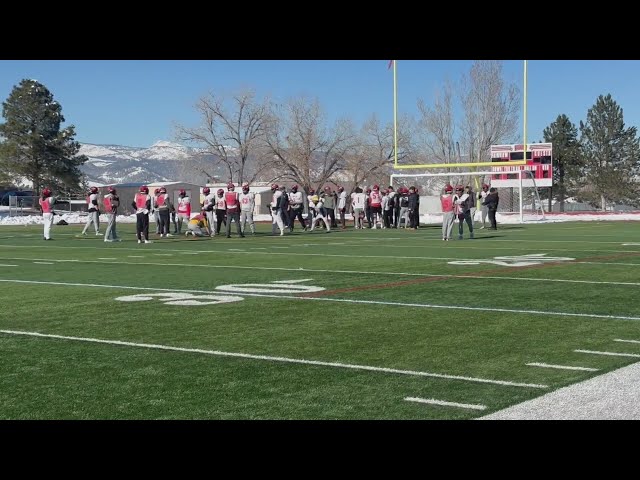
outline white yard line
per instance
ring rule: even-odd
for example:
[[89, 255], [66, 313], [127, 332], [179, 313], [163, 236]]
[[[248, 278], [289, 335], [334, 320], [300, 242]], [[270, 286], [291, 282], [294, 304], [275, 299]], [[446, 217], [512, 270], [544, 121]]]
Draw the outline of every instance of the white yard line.
[[623, 353], [617, 352], [607, 352], [599, 351], [581, 350], [577, 349], [573, 352], [601, 355], [610, 356], [618, 356], [627, 357], [640, 358], [640, 354]]
[[428, 404], [443, 406], [455, 407], [467, 409], [481, 410], [485, 410], [487, 407], [483, 405], [475, 404], [467, 404], [452, 402], [445, 401], [433, 399], [427, 399], [415, 397], [407, 397], [403, 400], [412, 402]]
[[19, 265], [9, 264], [0, 264], [0, 267], [16, 267]]
[[[223, 268], [257, 270], [268, 270], [298, 272], [339, 273], [348, 274], [354, 274], [358, 275], [363, 274], [426, 277], [438, 277], [479, 280], [490, 279], [516, 281], [538, 282], [551, 283], [567, 283], [628, 286], [640, 286], [640, 282], [614, 282], [590, 280], [579, 280], [548, 278], [519, 277], [501, 276], [473, 275], [438, 274], [379, 271], [341, 270], [320, 269], [275, 267], [199, 264], [139, 262], [135, 265], [159, 266], [163, 267], [168, 266], [176, 266], [206, 268]], [[13, 261], [18, 260], [30, 261], [37, 260], [48, 260], [56, 262], [65, 262], [74, 261], [80, 263], [114, 264], [121, 265], [132, 265], [128, 262], [114, 261], [106, 261], [107, 260], [117, 260], [110, 258], [98, 258], [105, 261], [90, 260], [45, 259], [18, 257], [2, 257], [0, 260], [9, 260]], [[144, 258], [144, 256], [127, 256], [130, 258]], [[587, 262], [564, 262], [568, 264], [585, 263]]]
[[[322, 256], [331, 257], [370, 258], [411, 259], [429, 259], [452, 260], [462, 260], [457, 257], [452, 258], [404, 256], [375, 255], [327, 254], [317, 253], [265, 252], [239, 252], [247, 254], [282, 255]], [[455, 241], [447, 245], [447, 250], [454, 251], [458, 249], [457, 244], [466, 250], [496, 250], [500, 251], [509, 250], [523, 251], [524, 247], [515, 247], [501, 246], [497, 247], [481, 246], [475, 247], [469, 245], [476, 240], [464, 241]], [[551, 248], [536, 248], [537, 251], [556, 252], [594, 252], [601, 253], [605, 252], [618, 253], [638, 253], [638, 250], [603, 249], [573, 249]], [[47, 248], [48, 250], [55, 249], [89, 249], [93, 250], [106, 248], [95, 246], [82, 246], [76, 245], [67, 247], [63, 246], [25, 245], [8, 245], [0, 244], [0, 248]], [[195, 252], [197, 253], [213, 254], [218, 253], [229, 253], [228, 249], [226, 250], [201, 250]], [[118, 250], [140, 251], [140, 248], [136, 248], [118, 247]], [[284, 248], [299, 246], [305, 244], [293, 244]], [[389, 248], [389, 245], [378, 245], [382, 248]], [[169, 250], [175, 253], [183, 252], [179, 250]], [[368, 244], [363, 246], [368, 247], [377, 246]], [[509, 242], [513, 243], [513, 239]]]
[[[311, 297], [287, 295], [249, 293], [241, 292], [240, 296], [246, 297], [285, 298], [306, 301], [319, 301], [373, 305], [384, 305], [408, 307], [476, 311], [497, 312], [523, 314], [556, 316], [605, 319], [640, 321], [640, 317], [620, 316], [565, 312], [560, 312], [533, 310], [480, 307], [410, 303], [369, 300], [345, 299], [321, 297]], [[0, 282], [30, 284], [39, 284], [105, 288], [176, 292], [197, 293], [209, 295], [216, 292], [216, 290], [207, 291], [203, 290], [175, 289], [129, 286], [123, 286], [103, 284], [94, 284], [63, 282], [37, 281], [33, 280], [0, 279]]]
[[0, 333], [11, 335], [18, 335], [49, 338], [97, 343], [113, 345], [117, 345], [174, 351], [212, 355], [227, 357], [232, 357], [271, 361], [338, 368], [360, 370], [384, 373], [392, 373], [413, 376], [438, 378], [510, 386], [545, 389], [549, 386], [489, 379], [407, 370], [362, 365], [310, 360], [232, 352], [176, 347], [164, 345], [138, 343], [82, 337], [76, 337], [20, 331], [0, 330]]
[[632, 340], [618, 339], [614, 339], [614, 341], [618, 342], [631, 343], [640, 344], [640, 340]]
[[32, 263], [37, 264], [52, 265], [55, 263], [49, 262], [39, 261], [35, 261]]
[[116, 258], [110, 257], [112, 258], [102, 257], [98, 257], [98, 260], [117, 260]]
[[560, 369], [570, 370], [589, 371], [599, 371], [599, 369], [587, 367], [565, 366], [561, 365], [557, 365], [542, 363], [538, 363], [532, 362], [534, 363], [527, 363], [526, 366], [533, 366], [545, 368]]

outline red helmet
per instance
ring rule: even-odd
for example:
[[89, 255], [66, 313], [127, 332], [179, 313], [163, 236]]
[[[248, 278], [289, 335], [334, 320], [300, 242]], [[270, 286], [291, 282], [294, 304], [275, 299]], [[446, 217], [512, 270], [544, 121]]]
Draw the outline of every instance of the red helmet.
[[140, 187], [139, 191], [142, 193], [144, 193], [148, 194], [149, 192], [149, 191], [148, 187], [143, 185], [143, 186]]
[[367, 187], [366, 189], [366, 193], [371, 193], [371, 188]]
[[98, 188], [96, 186], [92, 186], [91, 188], [90, 186], [90, 193], [93, 194], [97, 194], [98, 192]]
[[483, 191], [484, 190], [489, 188], [489, 185], [485, 184], [483, 184], [482, 187]]
[[250, 188], [249, 184], [248, 182], [244, 182], [242, 185], [242, 191], [245, 193], [249, 192]]
[[116, 189], [112, 186], [109, 186], [108, 188], [108, 192], [112, 194], [115, 194], [116, 193]]
[[278, 190], [279, 186], [278, 185], [274, 183], [274, 184], [271, 185], [271, 190], [273, 191]]
[[445, 186], [444, 190], [446, 193], [450, 193], [453, 192], [453, 186], [452, 186], [449, 184]]
[[224, 194], [224, 190], [221, 188], [217, 190], [217, 192], [218, 196], [222, 196]]
[[204, 187], [202, 191], [204, 195], [208, 195], [210, 192], [210, 188], [208, 187]]
[[379, 187], [378, 185], [374, 185], [373, 188], [374, 191], [379, 191]]
[[315, 193], [315, 191], [312, 187], [309, 191], [309, 195], [314, 195]]
[[456, 191], [463, 191], [464, 189], [462, 185], [457, 185], [455, 188]]
[[340, 186], [338, 188], [338, 192], [340, 192], [344, 191], [344, 187]]
[[186, 192], [185, 189], [180, 189], [179, 192], [179, 196], [186, 196]]
[[44, 188], [42, 192], [43, 199], [44, 198], [51, 196], [51, 190], [48, 188]]
[[159, 192], [162, 194], [167, 193], [167, 191], [165, 187], [163, 185], [161, 188], [160, 186]]
[[228, 190], [232, 191], [236, 188], [235, 187], [234, 183], [230, 182], [227, 185]]
[[330, 187], [327, 185], [328, 186], [324, 186], [324, 191], [330, 191]]
[[298, 186], [299, 185], [294, 185], [291, 187], [291, 191], [295, 193], [297, 192]]

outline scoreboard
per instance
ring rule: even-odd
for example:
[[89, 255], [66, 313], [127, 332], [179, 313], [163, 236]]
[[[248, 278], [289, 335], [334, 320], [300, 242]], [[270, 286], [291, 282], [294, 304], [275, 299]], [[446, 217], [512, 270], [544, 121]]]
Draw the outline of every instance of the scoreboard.
[[[510, 165], [491, 167], [491, 186], [501, 188], [519, 186], [519, 171], [526, 170], [532, 173], [537, 187], [551, 187], [553, 182], [552, 157], [552, 143], [527, 144], [526, 155], [526, 164], [509, 166]], [[491, 162], [522, 161], [525, 157], [524, 145], [519, 144], [511, 145], [491, 145], [490, 150]], [[525, 175], [522, 180], [524, 187], [534, 187], [530, 175]]]

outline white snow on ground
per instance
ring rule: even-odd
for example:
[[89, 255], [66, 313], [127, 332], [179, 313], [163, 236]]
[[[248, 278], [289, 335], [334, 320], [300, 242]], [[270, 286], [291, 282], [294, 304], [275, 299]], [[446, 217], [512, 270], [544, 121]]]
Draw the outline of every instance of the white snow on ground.
[[[545, 220], [537, 219], [532, 216], [525, 216], [525, 222], [530, 224], [563, 222], [572, 221], [605, 221], [618, 220], [627, 221], [631, 220], [640, 221], [640, 212], [634, 213], [561, 213], [545, 214]], [[9, 217], [8, 207], [0, 205], [0, 225], [22, 225], [43, 224], [43, 219], [41, 215], [19, 216]], [[54, 223], [62, 219], [71, 224], [86, 223], [86, 215], [75, 213], [56, 215]], [[517, 224], [521, 222], [518, 214], [503, 214], [497, 213], [496, 218], [498, 224]], [[424, 214], [419, 217], [422, 224], [442, 224], [442, 215], [434, 215]], [[118, 215], [117, 222], [122, 223], [136, 223], [136, 215], [130, 215]], [[260, 222], [271, 221], [270, 215], [254, 215], [254, 220]], [[481, 219], [480, 212], [476, 212], [475, 221], [480, 223]], [[107, 221], [106, 215], [100, 215], [100, 222]], [[352, 222], [352, 215], [346, 215], [347, 220]]]

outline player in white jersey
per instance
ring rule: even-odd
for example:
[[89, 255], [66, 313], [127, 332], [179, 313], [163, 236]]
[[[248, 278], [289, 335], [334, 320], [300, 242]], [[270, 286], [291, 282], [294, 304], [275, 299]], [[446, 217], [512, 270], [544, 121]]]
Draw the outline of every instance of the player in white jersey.
[[363, 224], [364, 222], [366, 203], [366, 196], [360, 187], [356, 187], [355, 192], [351, 194], [351, 198], [354, 221], [354, 227], [357, 229], [362, 229], [364, 228]]
[[293, 231], [295, 218], [296, 219], [297, 217], [301, 225], [306, 232], [307, 226], [302, 214], [304, 208], [303, 197], [303, 193], [297, 189], [299, 189], [298, 185], [294, 185], [291, 189], [291, 192], [287, 195], [289, 196], [290, 214], [289, 225], [290, 231]]
[[187, 225], [191, 216], [191, 200], [189, 196], [187, 196], [185, 189], [180, 189], [179, 192], [177, 210], [177, 228], [176, 230], [177, 234], [181, 234], [183, 225], [186, 221]]
[[281, 205], [281, 201], [282, 193], [279, 189], [279, 186], [276, 184], [272, 184], [271, 188], [272, 194], [272, 201], [270, 204], [272, 219], [272, 234], [276, 235], [275, 234], [275, 225], [277, 225], [280, 230], [280, 236], [284, 236], [284, 224], [282, 218]]
[[210, 236], [213, 237], [215, 236], [216, 228], [216, 218], [215, 211], [216, 195], [210, 191], [210, 187], [203, 187], [203, 194], [205, 197], [203, 205], [203, 209], [205, 212], [207, 220], [207, 224], [210, 232]]
[[250, 191], [250, 186], [248, 182], [244, 182], [242, 185], [242, 193], [239, 194], [240, 212], [240, 222], [242, 234], [245, 234], [246, 224], [248, 221], [252, 235], [255, 235], [255, 225], [253, 217], [253, 213], [255, 208], [255, 193]]
[[86, 223], [82, 231], [82, 235], [85, 236], [90, 225], [93, 224], [94, 226], [96, 236], [101, 235], [99, 228], [99, 217], [98, 194], [98, 188], [94, 186], [90, 188], [89, 194], [86, 198], [87, 207], [88, 215]]
[[346, 218], [347, 198], [347, 194], [342, 186], [338, 186], [338, 200], [337, 207], [339, 214], [340, 221], [342, 225], [341, 228], [346, 230]]

